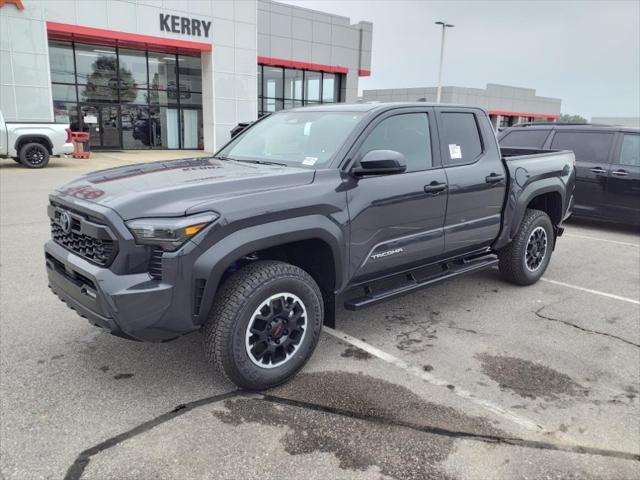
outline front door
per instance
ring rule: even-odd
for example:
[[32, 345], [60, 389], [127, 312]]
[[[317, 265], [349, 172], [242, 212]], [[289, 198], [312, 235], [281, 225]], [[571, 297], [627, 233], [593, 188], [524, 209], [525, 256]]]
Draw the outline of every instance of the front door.
[[353, 151], [354, 167], [366, 153], [372, 150], [393, 150], [403, 154], [407, 165], [407, 172], [400, 174], [365, 177], [357, 180], [357, 184], [348, 191], [348, 206], [351, 223], [350, 242], [350, 272], [353, 283], [360, 283], [413, 266], [419, 265], [441, 254], [444, 246], [443, 227], [447, 196], [445, 175], [440, 163], [432, 109], [426, 108], [403, 109], [402, 113], [389, 112], [377, 118], [366, 130]]
[[81, 106], [82, 130], [90, 134], [90, 144], [92, 149], [96, 148], [101, 149], [117, 149], [121, 148], [119, 107], [117, 105], [101, 104], [85, 104]]
[[576, 162], [575, 209], [576, 214], [605, 217], [610, 214], [603, 206], [609, 168], [609, 163], [615, 132], [590, 131], [562, 129], [556, 130], [551, 143], [551, 149], [558, 150], [573, 150]]
[[620, 136], [609, 171], [605, 196], [605, 203], [615, 220], [626, 222], [640, 222], [640, 134], [627, 132], [622, 132]]

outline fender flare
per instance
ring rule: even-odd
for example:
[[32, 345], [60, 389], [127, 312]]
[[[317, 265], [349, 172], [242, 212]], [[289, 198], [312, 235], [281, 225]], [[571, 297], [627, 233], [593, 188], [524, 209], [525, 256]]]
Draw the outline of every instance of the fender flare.
[[53, 145], [49, 137], [45, 135], [41, 134], [27, 134], [22, 135], [17, 138], [14, 144], [14, 149], [19, 156], [20, 153], [19, 148], [20, 144], [24, 142], [25, 140], [29, 141], [31, 139], [43, 140], [47, 146], [50, 154], [52, 153], [53, 149]]
[[563, 207], [564, 208], [565, 202], [565, 185], [559, 177], [549, 177], [533, 181], [520, 190], [515, 192], [510, 192], [504, 208], [505, 209], [503, 217], [504, 226], [498, 238], [494, 243], [493, 248], [498, 250], [508, 244], [514, 237], [519, 229], [525, 214], [528, 204], [536, 197], [548, 193], [559, 193]]
[[345, 251], [346, 240], [340, 227], [328, 218], [320, 215], [314, 215], [276, 221], [265, 224], [254, 225], [234, 232], [223, 238], [205, 251], [194, 263], [192, 283], [199, 279], [206, 279], [206, 284], [199, 310], [196, 319], [197, 323], [203, 323], [207, 317], [213, 302], [223, 275], [232, 264], [239, 259], [256, 251], [297, 241], [317, 239], [323, 241], [329, 245], [333, 256], [336, 290], [342, 285], [346, 262]]

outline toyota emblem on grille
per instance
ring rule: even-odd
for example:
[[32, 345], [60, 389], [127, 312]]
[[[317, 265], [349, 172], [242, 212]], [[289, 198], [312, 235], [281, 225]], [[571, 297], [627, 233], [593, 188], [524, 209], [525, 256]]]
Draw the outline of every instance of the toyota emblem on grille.
[[67, 234], [71, 232], [71, 224], [72, 224], [70, 215], [66, 212], [61, 212], [61, 213], [59, 217], [59, 224], [63, 231]]

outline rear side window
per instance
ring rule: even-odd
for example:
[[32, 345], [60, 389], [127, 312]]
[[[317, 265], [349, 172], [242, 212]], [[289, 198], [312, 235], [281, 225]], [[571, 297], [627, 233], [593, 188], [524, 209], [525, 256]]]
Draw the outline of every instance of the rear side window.
[[632, 134], [624, 134], [621, 150], [619, 163], [623, 165], [634, 166], [640, 167], [640, 135]]
[[549, 130], [537, 130], [533, 130], [511, 131], [500, 140], [500, 146], [511, 147], [542, 148], [549, 133]]
[[473, 162], [482, 152], [482, 144], [474, 113], [458, 113], [450, 112], [441, 114], [442, 126], [443, 151], [442, 156], [444, 165], [451, 165], [469, 163]]
[[412, 113], [392, 116], [381, 121], [371, 132], [363, 143], [359, 151], [359, 159], [371, 150], [393, 150], [404, 154], [408, 172], [423, 170], [431, 168], [432, 164], [431, 146], [429, 128], [428, 117], [426, 113]]
[[573, 150], [577, 162], [582, 162], [601, 163], [603, 164], [608, 162], [608, 156], [612, 143], [614, 137], [613, 133], [596, 132], [565, 132], [561, 131], [556, 133], [551, 145], [552, 149], [565, 150]]

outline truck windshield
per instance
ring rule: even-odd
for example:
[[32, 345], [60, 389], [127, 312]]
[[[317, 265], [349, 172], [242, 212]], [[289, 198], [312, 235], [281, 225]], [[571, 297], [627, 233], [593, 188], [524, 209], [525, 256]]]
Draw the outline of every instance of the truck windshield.
[[318, 168], [329, 161], [362, 117], [362, 113], [322, 111], [293, 111], [274, 114], [256, 124], [219, 152], [218, 156], [236, 160], [263, 161], [282, 163], [292, 166], [304, 166]]

